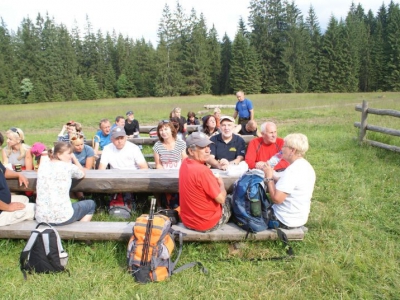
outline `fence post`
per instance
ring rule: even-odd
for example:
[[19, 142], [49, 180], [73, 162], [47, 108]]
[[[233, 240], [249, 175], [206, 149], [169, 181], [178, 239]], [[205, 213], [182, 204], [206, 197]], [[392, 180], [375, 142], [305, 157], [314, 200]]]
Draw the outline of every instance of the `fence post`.
[[361, 121], [359, 141], [360, 143], [364, 141], [366, 133], [367, 122], [368, 110], [368, 104], [366, 100], [363, 100], [361, 114]]

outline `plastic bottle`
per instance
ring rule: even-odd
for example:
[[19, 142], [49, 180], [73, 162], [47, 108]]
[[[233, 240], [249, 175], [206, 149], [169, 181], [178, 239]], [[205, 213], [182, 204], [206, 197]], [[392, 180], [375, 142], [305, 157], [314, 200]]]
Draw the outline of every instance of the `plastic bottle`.
[[279, 163], [282, 158], [282, 151], [280, 151], [277, 153], [266, 162], [272, 167], [270, 168], [273, 168]]

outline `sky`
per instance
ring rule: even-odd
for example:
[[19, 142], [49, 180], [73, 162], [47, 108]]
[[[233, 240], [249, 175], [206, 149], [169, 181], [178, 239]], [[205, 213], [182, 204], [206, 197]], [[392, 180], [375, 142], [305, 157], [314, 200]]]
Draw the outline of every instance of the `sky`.
[[[154, 46], [158, 43], [157, 32], [164, 7], [167, 3], [171, 11], [175, 11], [178, 1], [189, 16], [193, 7], [198, 16], [203, 13], [209, 30], [214, 25], [221, 40], [226, 32], [232, 41], [237, 31], [238, 22], [241, 16], [247, 25], [250, 0], [125, 0], [108, 1], [104, 0], [70, 0], [66, 1], [52, 0], [0, 0], [0, 15], [9, 30], [16, 31], [24, 18], [36, 19], [38, 13], [45, 16], [47, 12], [51, 19], [53, 16], [56, 23], [66, 25], [70, 32], [76, 23], [80, 29], [84, 31], [87, 15], [95, 32], [100, 29], [104, 35], [115, 30], [119, 34], [135, 39], [144, 39], [152, 42]], [[353, 0], [293, 0], [305, 18], [311, 5], [313, 6], [319, 21], [321, 29], [324, 31], [332, 14], [338, 19], [345, 18]], [[391, 0], [364, 0], [360, 1], [354, 0], [356, 4], [361, 3], [366, 14], [370, 8], [375, 16], [382, 3], [388, 5]]]

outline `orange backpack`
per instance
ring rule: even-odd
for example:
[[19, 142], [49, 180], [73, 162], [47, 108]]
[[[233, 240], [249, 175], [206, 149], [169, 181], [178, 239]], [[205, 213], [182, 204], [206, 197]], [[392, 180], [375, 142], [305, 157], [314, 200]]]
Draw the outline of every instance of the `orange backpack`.
[[[143, 283], [158, 281], [163, 281], [173, 274], [175, 274], [185, 269], [198, 265], [202, 267], [202, 270], [205, 274], [207, 271], [200, 262], [194, 262], [186, 264], [175, 270], [175, 267], [178, 261], [182, 251], [183, 238], [184, 234], [182, 232], [173, 230], [171, 226], [171, 220], [166, 216], [157, 214], [153, 216], [152, 223], [151, 233], [146, 235], [149, 225], [149, 215], [144, 214], [137, 218], [133, 230], [133, 234], [128, 244], [127, 251], [128, 270], [138, 282]], [[173, 237], [179, 236], [179, 250], [175, 261], [172, 261], [171, 257], [175, 247], [175, 243]], [[146, 250], [145, 243], [146, 236], [149, 236], [148, 250]], [[144, 256], [148, 259], [143, 259]]]

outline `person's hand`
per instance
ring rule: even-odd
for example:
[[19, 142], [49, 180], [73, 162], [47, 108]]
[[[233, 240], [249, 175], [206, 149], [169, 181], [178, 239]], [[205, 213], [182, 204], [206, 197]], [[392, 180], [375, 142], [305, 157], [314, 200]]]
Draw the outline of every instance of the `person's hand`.
[[255, 168], [260, 170], [264, 170], [263, 169], [266, 163], [261, 161], [259, 163], [258, 161], [255, 165]]
[[272, 167], [267, 163], [265, 163], [263, 169], [265, 176], [265, 178], [273, 178], [273, 173], [274, 171]]
[[227, 169], [229, 165], [229, 161], [226, 159], [221, 159], [219, 162], [219, 169], [225, 170]]
[[67, 129], [67, 125], [65, 123], [62, 128], [63, 131], [66, 131]]
[[12, 212], [13, 211], [21, 210], [25, 208], [25, 204], [18, 202], [10, 202], [12, 203], [8, 204], [8, 211]]
[[28, 179], [23, 175], [20, 173], [18, 177], [19, 183], [20, 186], [24, 185], [26, 189], [28, 187], [29, 183]]

